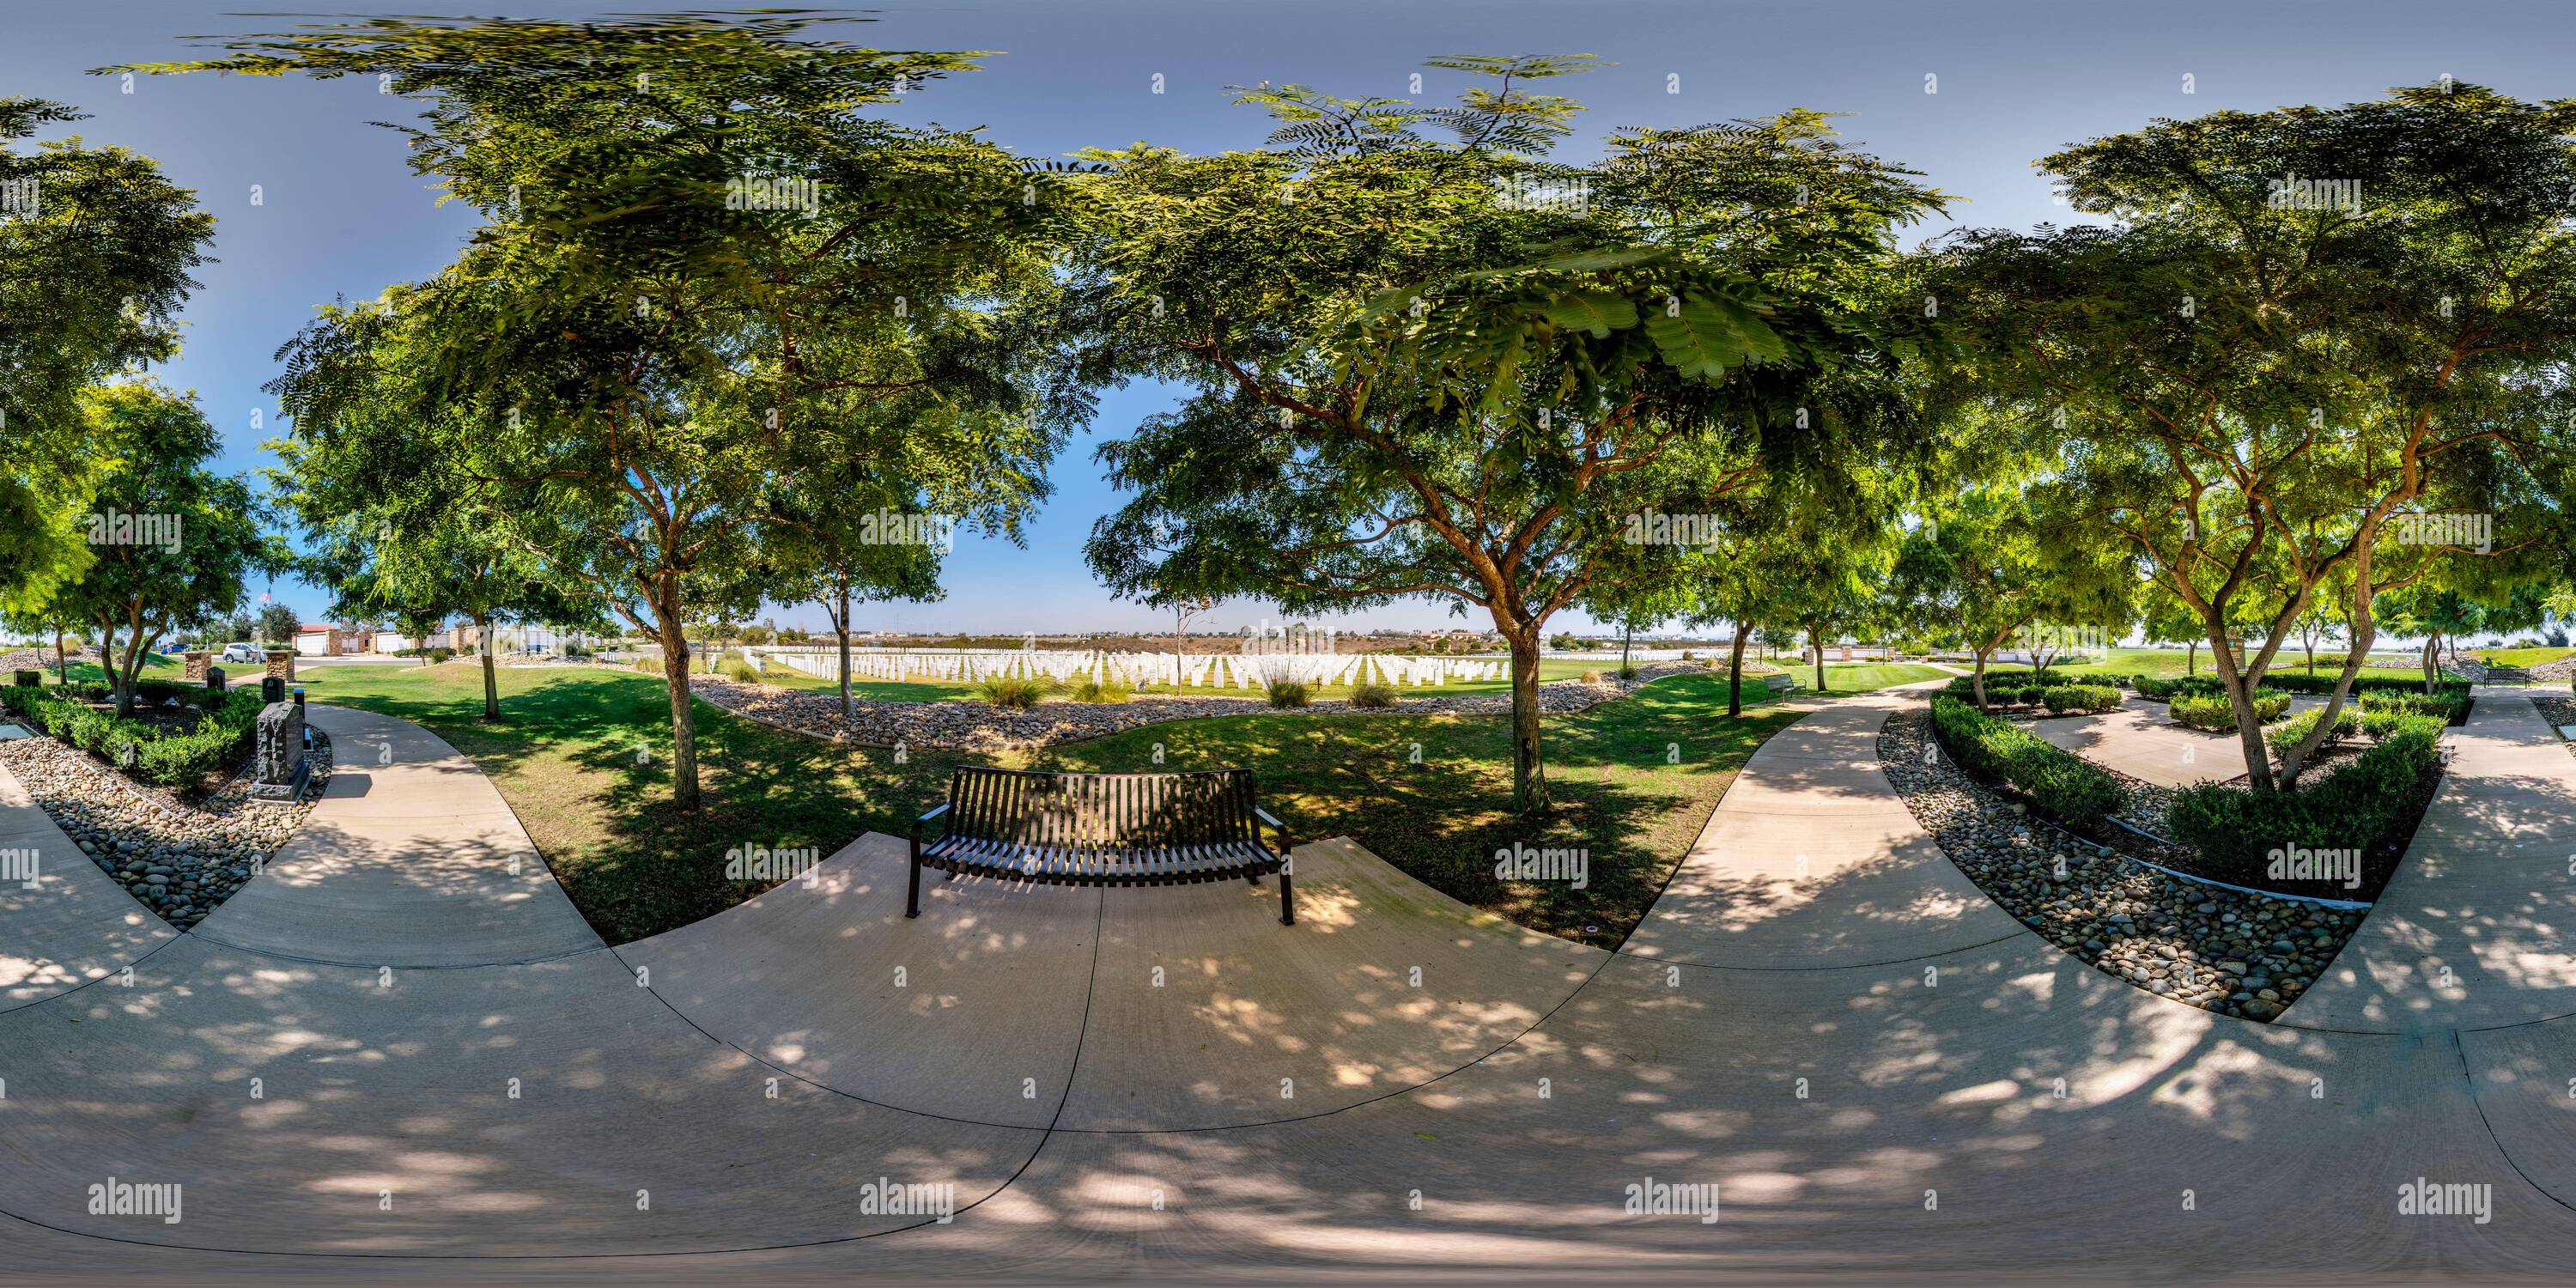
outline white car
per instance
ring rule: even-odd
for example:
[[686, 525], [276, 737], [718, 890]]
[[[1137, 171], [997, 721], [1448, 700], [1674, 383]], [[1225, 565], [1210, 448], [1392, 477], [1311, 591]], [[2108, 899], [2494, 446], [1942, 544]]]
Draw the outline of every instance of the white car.
[[265, 651], [254, 645], [246, 642], [235, 642], [226, 645], [222, 651], [219, 660], [223, 664], [262, 663], [266, 660]]

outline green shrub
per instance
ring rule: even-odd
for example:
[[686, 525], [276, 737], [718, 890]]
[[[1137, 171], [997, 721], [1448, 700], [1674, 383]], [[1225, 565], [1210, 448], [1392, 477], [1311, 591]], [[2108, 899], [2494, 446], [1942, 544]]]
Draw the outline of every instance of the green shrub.
[[2040, 700], [2052, 714], [2062, 714], [2071, 711], [2095, 713], [2116, 709], [2122, 701], [2121, 691], [2116, 686], [2091, 684], [2072, 684], [2048, 687], [2040, 692]]
[[2140, 696], [2157, 701], [2168, 701], [2176, 695], [2185, 695], [2198, 697], [2223, 696], [2226, 688], [2216, 677], [2204, 675], [2163, 679], [2142, 675], [2136, 679], [2135, 687]]
[[1376, 710], [1393, 708], [1398, 704], [1399, 698], [1394, 688], [1386, 684], [1368, 683], [1354, 687], [1349, 699], [1350, 705], [1355, 708]]
[[978, 698], [995, 707], [1024, 710], [1034, 707], [1045, 697], [1049, 686], [1039, 679], [996, 676], [978, 683], [973, 691]]
[[646, 656], [634, 659], [631, 665], [636, 672], [657, 677], [664, 676], [664, 662], [660, 657]]
[[727, 656], [717, 661], [716, 672], [725, 678], [744, 683], [758, 684], [766, 683], [758, 670], [749, 662], [738, 656]]
[[1131, 685], [1114, 679], [1105, 682], [1094, 678], [1086, 678], [1075, 683], [1070, 690], [1070, 696], [1074, 701], [1097, 704], [1123, 703], [1131, 698], [1134, 691]]
[[154, 726], [86, 705], [107, 700], [110, 692], [102, 684], [65, 688], [0, 688], [0, 707], [35, 729], [119, 767], [139, 781], [174, 789], [193, 789], [248, 756], [263, 705], [256, 686], [224, 692], [147, 680], [136, 685], [137, 702], [159, 707], [174, 699], [200, 713], [194, 726], [166, 732]]
[[1934, 700], [1932, 711], [1934, 729], [1955, 760], [1974, 775], [2009, 782], [2031, 795], [2045, 811], [2067, 821], [2090, 822], [2119, 811], [2126, 802], [2127, 790], [2107, 772], [2016, 727], [1978, 712], [1971, 704], [1945, 696]]
[[2258, 880], [2264, 875], [2270, 851], [2291, 847], [2368, 850], [2385, 838], [2422, 778], [2438, 762], [2439, 725], [2423, 717], [2410, 717], [2379, 743], [2327, 775], [2292, 792], [2260, 794], [2223, 784], [2206, 784], [2177, 792], [2165, 815], [2169, 838], [2196, 850], [2213, 876], [2237, 882]]
[[[2292, 718], [2267, 731], [2263, 737], [2275, 756], [2284, 756], [2307, 737], [2324, 713], [2324, 708], [2320, 707]], [[2347, 707], [2338, 713], [2333, 731], [2320, 746], [2330, 745], [2335, 741], [2357, 735], [2362, 729], [2361, 712]]]
[[1618, 668], [1616, 672], [1617, 678], [1623, 681], [1633, 681], [1638, 677], [1639, 671], [1635, 665], [1629, 664]]
[[2432, 694], [2378, 691], [2359, 694], [2356, 702], [2364, 712], [2387, 712], [2436, 717], [2444, 724], [2458, 724], [2465, 718], [2469, 702], [2466, 692], [2455, 695], [2443, 692]]
[[1602, 674], [1598, 670], [1588, 669], [1581, 673], [1579, 678], [1582, 683], [1596, 685], [1603, 682]]
[[1264, 682], [1265, 698], [1270, 706], [1277, 709], [1305, 708], [1311, 700], [1308, 688], [1303, 682], [1285, 678], [1272, 678]]
[[[2232, 702], [2223, 693], [2213, 696], [2178, 694], [2168, 702], [2168, 712], [2174, 720], [2192, 728], [2221, 733], [2234, 731], [2237, 727]], [[2280, 718], [2290, 705], [2291, 697], [2287, 694], [2258, 688], [2254, 697], [2254, 708], [2258, 724], [2268, 724]]]

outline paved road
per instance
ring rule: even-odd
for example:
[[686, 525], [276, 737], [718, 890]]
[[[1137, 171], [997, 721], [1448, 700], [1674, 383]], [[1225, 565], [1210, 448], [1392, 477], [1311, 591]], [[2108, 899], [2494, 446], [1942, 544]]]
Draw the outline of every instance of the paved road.
[[[453, 754], [409, 734], [367, 791], [373, 827], [343, 826], [355, 855], [316, 847], [302, 888], [235, 924], [285, 934], [300, 909], [321, 951], [200, 933], [126, 947], [138, 980], [75, 985], [0, 1014], [0, 1267], [38, 1273], [706, 1281], [711, 1275], [1421, 1281], [1442, 1266], [1534, 1281], [2089, 1278], [2326, 1280], [2561, 1276], [2576, 1248], [2576, 1029], [2554, 1019], [2553, 924], [2565, 888], [2447, 847], [2563, 827], [2572, 761], [2500, 700], [2467, 730], [2403, 917], [2469, 940], [2444, 959], [2480, 965], [2465, 1002], [2418, 1008], [2400, 981], [2355, 996], [2403, 1024], [2302, 1026], [2321, 987], [2273, 1027], [2171, 1004], [2067, 958], [1986, 903], [1908, 818], [1873, 761], [1877, 725], [1909, 698], [1885, 693], [1824, 704], [1755, 754], [1632, 943], [1612, 954], [1532, 934], [1448, 900], [1342, 841], [1299, 849], [1300, 925], [1278, 927], [1270, 893], [1221, 884], [1176, 890], [1009, 891], [981, 882], [934, 883], [922, 919], [903, 920], [901, 843], [863, 837], [804, 881], [651, 941], [570, 951], [549, 899], [487, 878], [397, 882], [377, 862], [404, 853], [506, 854], [494, 818], [452, 811]], [[87, 1187], [107, 1180], [182, 1183], [185, 1219], [91, 1214]], [[2401, 1184], [2484, 1185], [2485, 1216], [2400, 1215]], [[878, 1180], [950, 1189], [952, 1222], [871, 1202]], [[387, 956], [432, 957], [443, 926], [460, 928], [449, 960], [386, 968], [333, 915], [353, 907]], [[1717, 1214], [1628, 1210], [1674, 1186], [1717, 1185]], [[61, 918], [0, 902], [0, 930], [62, 938]], [[402, 933], [400, 893], [426, 933]]]

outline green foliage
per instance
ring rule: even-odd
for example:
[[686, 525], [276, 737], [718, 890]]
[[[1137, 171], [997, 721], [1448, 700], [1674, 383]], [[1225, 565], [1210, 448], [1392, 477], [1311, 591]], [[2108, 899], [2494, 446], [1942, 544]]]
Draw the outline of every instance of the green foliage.
[[[2320, 707], [2301, 714], [2267, 730], [2263, 735], [2274, 756], [2285, 756], [2304, 741], [2314, 729], [2324, 714], [2324, 708]], [[2347, 707], [2338, 712], [2335, 724], [2321, 746], [2358, 734], [2364, 728], [2362, 711]]]
[[976, 697], [994, 707], [1023, 710], [1032, 708], [1045, 698], [1052, 689], [1051, 682], [1034, 678], [1004, 677], [996, 676], [978, 683], [972, 690]]
[[189, 793], [206, 786], [212, 777], [239, 764], [250, 753], [262, 704], [257, 688], [232, 689], [224, 692], [145, 681], [135, 684], [137, 699], [156, 707], [173, 700], [202, 714], [194, 726], [175, 731], [88, 705], [111, 697], [105, 686], [76, 686], [72, 688], [0, 688], [0, 708], [43, 733], [92, 754], [139, 781]]
[[1069, 692], [1071, 699], [1077, 702], [1100, 704], [1126, 703], [1134, 694], [1133, 687], [1126, 682], [1112, 679], [1105, 681], [1094, 678], [1085, 678], [1074, 683]]
[[1263, 682], [1265, 700], [1275, 709], [1293, 709], [1309, 706], [1311, 699], [1309, 689], [1303, 682], [1282, 677], [1273, 677]]
[[766, 684], [766, 679], [749, 662], [737, 655], [728, 655], [717, 661], [716, 672], [722, 677], [746, 684]]
[[2464, 722], [2471, 700], [2464, 686], [2458, 686], [2456, 692], [2438, 691], [2434, 694], [2384, 690], [2363, 692], [2356, 698], [2357, 705], [2365, 713], [2388, 712], [2436, 717], [2442, 724], [2456, 724]]
[[1972, 705], [1943, 695], [1932, 702], [1932, 726], [1950, 755], [1967, 771], [1982, 778], [2004, 780], [2025, 791], [2048, 813], [2071, 822], [2090, 823], [2117, 812], [2126, 803], [2126, 789], [2106, 772], [2020, 728], [1978, 712]]
[[[245, 479], [214, 474], [203, 463], [220, 449], [221, 439], [192, 401], [146, 380], [93, 388], [82, 399], [99, 450], [113, 453], [112, 464], [100, 475], [92, 560], [77, 581], [56, 591], [55, 608], [96, 624], [122, 655], [108, 658], [111, 678], [127, 703], [146, 656], [158, 639], [187, 632], [230, 611], [244, 599], [246, 581], [253, 573], [280, 569], [288, 559], [282, 545], [261, 531], [262, 514]], [[119, 518], [136, 522], [131, 529], [114, 528]], [[147, 531], [143, 519], [161, 526]]]
[[2260, 884], [2270, 850], [2290, 848], [2371, 850], [2384, 840], [2410, 804], [2421, 779], [2438, 765], [2439, 722], [2425, 717], [2408, 717], [2371, 748], [2322, 778], [2297, 790], [2264, 794], [2216, 783], [2184, 789], [2171, 801], [2166, 814], [2167, 837], [2196, 851], [2215, 876], [2240, 883]]
[[2050, 685], [2041, 690], [2040, 699], [2052, 714], [2064, 714], [2069, 712], [2098, 713], [2117, 709], [2122, 702], [2122, 693], [2116, 686], [2083, 684]]
[[[2193, 728], [2211, 732], [2232, 733], [2238, 729], [2233, 704], [2224, 694], [2210, 695], [2179, 693], [2168, 702], [2169, 715], [2177, 722]], [[2268, 724], [2280, 718], [2290, 704], [2292, 695], [2267, 689], [2257, 691], [2253, 701], [2253, 709], [2258, 724]]]
[[1348, 699], [1350, 706], [1360, 709], [1380, 710], [1394, 708], [1400, 699], [1392, 686], [1380, 683], [1365, 683], [1354, 687]]
[[106, 471], [119, 461], [112, 441], [99, 436], [89, 393], [98, 382], [176, 355], [179, 313], [212, 234], [213, 218], [197, 209], [193, 193], [169, 182], [152, 159], [127, 150], [60, 138], [23, 151], [8, 147], [83, 114], [45, 100], [0, 96], [0, 183], [33, 199], [0, 221], [0, 401], [0, 612], [42, 612], [53, 594], [85, 571], [93, 556], [80, 521], [92, 509]]

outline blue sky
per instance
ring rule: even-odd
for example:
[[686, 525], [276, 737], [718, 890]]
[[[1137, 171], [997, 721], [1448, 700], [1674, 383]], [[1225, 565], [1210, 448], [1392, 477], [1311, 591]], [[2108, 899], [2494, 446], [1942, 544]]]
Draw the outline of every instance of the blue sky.
[[[995, 140], [1036, 158], [1140, 140], [1201, 152], [1259, 144], [1267, 118], [1226, 102], [1226, 85], [1295, 80], [1341, 94], [1402, 96], [1418, 70], [1424, 97], [1447, 101], [1465, 78], [1419, 64], [1438, 55], [1590, 52], [1615, 65], [1559, 85], [1591, 107], [1569, 155], [1616, 126], [1690, 124], [1809, 107], [1848, 114], [1841, 125], [1854, 144], [1911, 165], [1960, 198], [1959, 224], [2024, 226], [2065, 216], [2029, 163], [2062, 145], [2171, 116], [2352, 100], [2448, 74], [2530, 97], [2567, 96], [2576, 7], [2553, 3], [2203, 2], [2137, 4], [1960, 0], [1942, 3], [1451, 0], [1067, 0], [918, 5], [892, 0], [851, 37], [889, 48], [993, 50], [984, 70], [929, 87], [896, 115], [987, 129]], [[90, 67], [191, 56], [181, 37], [283, 30], [291, 19], [232, 16], [243, 6], [148, 0], [85, 4], [0, 0], [0, 93], [59, 99], [91, 114], [81, 133], [150, 153], [218, 217], [215, 256], [187, 313], [187, 352], [161, 375], [196, 393], [227, 439], [227, 469], [265, 467], [278, 413], [260, 387], [276, 374], [272, 353], [321, 303], [431, 274], [453, 257], [475, 218], [405, 170], [400, 137], [368, 122], [407, 119], [411, 109], [364, 81], [88, 77]], [[1107, 394], [1091, 433], [1072, 442], [1052, 471], [1057, 493], [1020, 547], [963, 538], [947, 569], [943, 602], [870, 606], [861, 628], [1002, 631], [1153, 627], [1168, 618], [1110, 598], [1084, 568], [1079, 549], [1094, 519], [1118, 505], [1090, 453], [1169, 401], [1162, 390], [1139, 388]], [[1459, 624], [1427, 602], [1342, 619], [1343, 628]], [[600, 13], [587, 6], [509, 0], [462, 11], [405, 3], [392, 12]], [[1271, 615], [1251, 603], [1220, 607], [1207, 626], [1230, 629]], [[276, 597], [311, 615], [321, 592], [281, 582]], [[779, 621], [820, 627], [818, 609], [781, 607]]]

